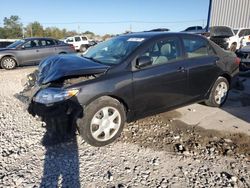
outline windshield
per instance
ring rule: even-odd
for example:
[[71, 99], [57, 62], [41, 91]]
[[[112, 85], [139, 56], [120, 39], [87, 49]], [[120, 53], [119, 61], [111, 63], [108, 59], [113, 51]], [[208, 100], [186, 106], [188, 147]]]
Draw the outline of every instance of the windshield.
[[235, 35], [237, 34], [239, 30], [237, 29], [232, 30], [234, 31]]
[[119, 36], [121, 37], [116, 37], [104, 42], [98, 44], [89, 49], [84, 56], [85, 57], [99, 62], [104, 64], [113, 65], [121, 63], [122, 61], [128, 57], [128, 55], [145, 40], [145, 38], [141, 38], [126, 36]]
[[234, 34], [231, 28], [222, 26], [214, 26], [216, 27], [211, 27], [210, 30], [210, 36], [214, 36], [229, 37], [234, 36]]
[[16, 41], [8, 46], [6, 47], [9, 48], [15, 48], [19, 46], [20, 45], [26, 41], [24, 40], [20, 40]]

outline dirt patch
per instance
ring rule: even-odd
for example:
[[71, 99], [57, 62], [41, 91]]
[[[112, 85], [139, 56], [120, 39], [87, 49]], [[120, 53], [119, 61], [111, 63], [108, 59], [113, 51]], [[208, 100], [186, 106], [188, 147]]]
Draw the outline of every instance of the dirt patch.
[[145, 148], [150, 148], [156, 150], [172, 152], [176, 152], [193, 155], [191, 154], [228, 155], [232, 155], [243, 154], [250, 157], [250, 136], [246, 135], [242, 133], [235, 133], [223, 132], [215, 130], [210, 130], [202, 128], [197, 125], [188, 125], [181, 121], [174, 119], [182, 115], [176, 111], [169, 111], [171, 112], [164, 113], [160, 115], [154, 116], [128, 124], [125, 128], [124, 132], [119, 140], [126, 142], [133, 143]]

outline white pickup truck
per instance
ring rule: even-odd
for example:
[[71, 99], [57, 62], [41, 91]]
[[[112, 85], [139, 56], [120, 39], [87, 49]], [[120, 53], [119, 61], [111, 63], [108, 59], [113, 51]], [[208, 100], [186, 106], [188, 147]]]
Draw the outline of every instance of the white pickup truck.
[[82, 36], [78, 35], [77, 36], [69, 37], [64, 40], [65, 43], [72, 44], [74, 47], [76, 51], [78, 51], [82, 52], [86, 51], [89, 46], [89, 41], [87, 37], [86, 36]]

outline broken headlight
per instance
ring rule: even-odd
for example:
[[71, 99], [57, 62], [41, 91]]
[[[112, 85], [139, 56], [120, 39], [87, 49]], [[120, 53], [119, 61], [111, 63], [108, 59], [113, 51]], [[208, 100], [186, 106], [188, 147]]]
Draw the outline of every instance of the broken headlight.
[[33, 99], [35, 102], [45, 104], [50, 104], [58, 102], [69, 99], [70, 98], [77, 95], [79, 91], [79, 89], [68, 89], [68, 90], [57, 88], [47, 88], [40, 90], [35, 96]]

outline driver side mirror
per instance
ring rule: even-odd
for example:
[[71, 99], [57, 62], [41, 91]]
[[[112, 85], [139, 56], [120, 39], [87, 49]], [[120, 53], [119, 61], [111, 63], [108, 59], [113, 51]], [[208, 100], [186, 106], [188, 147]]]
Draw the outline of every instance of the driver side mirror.
[[143, 56], [139, 57], [136, 61], [136, 68], [140, 69], [141, 68], [151, 65], [152, 65], [152, 61], [151, 57], [147, 56]]

